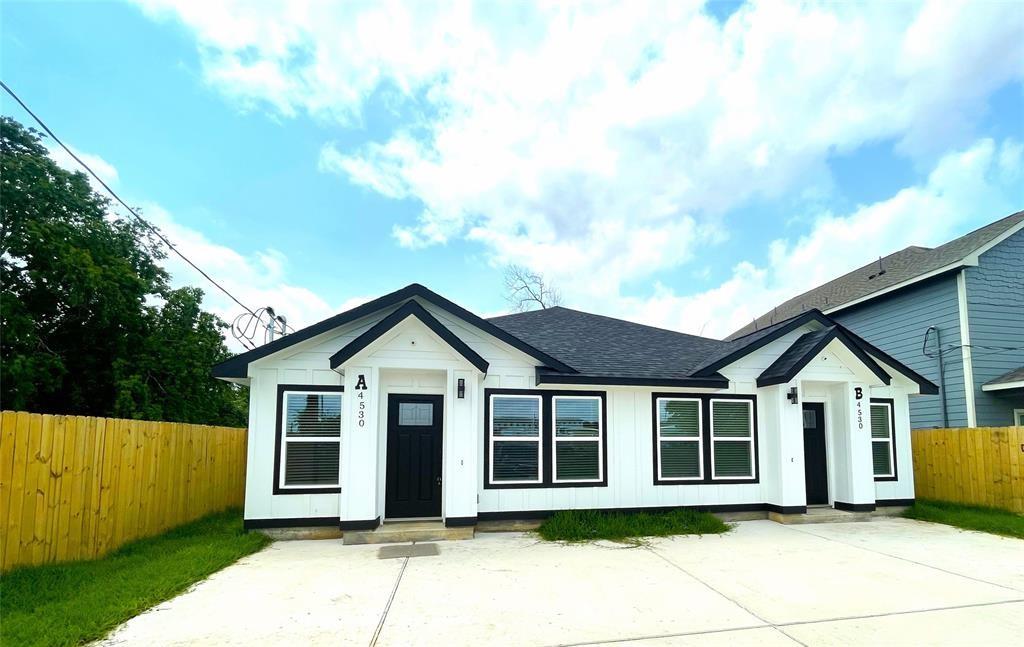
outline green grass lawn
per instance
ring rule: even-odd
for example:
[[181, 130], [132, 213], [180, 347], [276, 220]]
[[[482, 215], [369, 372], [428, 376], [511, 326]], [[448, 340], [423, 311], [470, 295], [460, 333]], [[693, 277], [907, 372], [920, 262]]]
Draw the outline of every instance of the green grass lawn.
[[583, 510], [577, 511], [561, 511], [544, 521], [537, 531], [544, 540], [555, 541], [579, 542], [602, 539], [626, 543], [638, 543], [643, 538], [687, 534], [714, 534], [727, 532], [731, 527], [712, 514], [688, 509], [678, 509], [666, 512], [615, 513]]
[[1024, 516], [1002, 509], [968, 505], [941, 501], [918, 499], [903, 515], [908, 518], [954, 526], [959, 528], [1024, 539]]
[[270, 540], [260, 533], [244, 533], [240, 512], [231, 511], [209, 516], [155, 537], [132, 542], [101, 559], [16, 569], [0, 577], [0, 643], [5, 646], [37, 646], [76, 645], [102, 637], [119, 624], [149, 608], [180, 593], [196, 582], [267, 545]]

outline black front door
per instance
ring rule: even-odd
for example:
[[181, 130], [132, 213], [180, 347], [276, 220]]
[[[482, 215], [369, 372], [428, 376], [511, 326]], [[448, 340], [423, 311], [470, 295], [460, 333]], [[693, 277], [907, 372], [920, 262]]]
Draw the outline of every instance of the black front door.
[[808, 505], [828, 504], [828, 484], [824, 414], [824, 403], [804, 403], [803, 408], [803, 425], [806, 496]]
[[388, 400], [387, 469], [386, 479], [385, 514], [387, 518], [441, 517], [442, 421], [443, 396], [390, 394]]

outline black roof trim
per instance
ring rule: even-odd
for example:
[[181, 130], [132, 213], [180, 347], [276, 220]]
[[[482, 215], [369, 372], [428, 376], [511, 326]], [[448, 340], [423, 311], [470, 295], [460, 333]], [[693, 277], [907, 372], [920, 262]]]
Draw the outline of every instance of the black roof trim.
[[441, 323], [416, 301], [408, 301], [334, 354], [330, 358], [331, 369], [337, 368], [406, 319], [410, 317], [415, 317], [446, 342], [449, 346], [483, 373], [487, 372], [489, 363], [485, 360], [449, 329]]
[[823, 330], [806, 333], [799, 338], [766, 369], [757, 379], [757, 386], [762, 387], [787, 383], [793, 379], [818, 353], [834, 340], [839, 340], [873, 373], [886, 385], [891, 384], [891, 376], [875, 362], [855, 340], [848, 336], [841, 326], [835, 324]]
[[723, 376], [716, 374], [712, 376], [700, 378], [693, 377], [683, 378], [647, 378], [603, 376], [555, 373], [537, 369], [536, 384], [604, 385], [627, 386], [701, 388], [712, 388], [721, 389], [729, 387], [729, 380]]
[[[693, 376], [698, 377], [713, 375], [722, 368], [753, 352], [784, 335], [811, 321], [816, 321], [827, 327], [836, 324], [817, 309], [812, 309], [783, 322], [776, 324], [774, 329], [726, 354], [708, 363], [694, 371]], [[745, 338], [765, 330], [763, 330], [733, 340], [733, 343], [740, 343]]]
[[936, 384], [915, 371], [877, 347], [871, 344], [848, 329], [844, 328], [845, 333], [867, 353], [876, 357], [880, 360], [919, 385], [920, 394], [925, 395], [935, 395], [939, 393], [939, 388]]
[[519, 350], [535, 358], [547, 366], [563, 372], [574, 373], [575, 369], [526, 343], [497, 326], [459, 306], [419, 284], [413, 283], [403, 288], [309, 326], [250, 351], [239, 354], [214, 366], [211, 375], [220, 378], [248, 378], [248, 364], [291, 346], [378, 311], [401, 303], [414, 297], [419, 297], [445, 310]]

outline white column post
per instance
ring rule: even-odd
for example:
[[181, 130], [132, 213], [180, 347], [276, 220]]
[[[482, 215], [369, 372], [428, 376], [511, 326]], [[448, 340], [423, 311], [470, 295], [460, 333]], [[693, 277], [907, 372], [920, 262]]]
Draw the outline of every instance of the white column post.
[[[475, 371], [448, 369], [447, 386], [445, 435], [443, 448], [444, 460], [444, 506], [443, 513], [446, 521], [456, 519], [468, 520], [477, 517], [477, 489], [476, 485], [478, 452], [476, 420], [478, 393], [478, 380]], [[458, 381], [464, 380], [464, 398], [458, 398]]]
[[845, 438], [849, 475], [847, 496], [851, 499], [840, 501], [851, 504], [875, 504], [875, 494], [871, 442], [870, 413], [870, 400], [869, 389], [866, 384], [855, 382], [847, 385], [846, 398], [849, 409], [847, 432]]
[[364, 366], [345, 367], [344, 390], [344, 421], [342, 435], [342, 463], [340, 509], [340, 517], [343, 528], [347, 522], [370, 522], [380, 518], [382, 512], [377, 500], [378, 486], [378, 445], [381, 435], [378, 423], [379, 372], [377, 368]]

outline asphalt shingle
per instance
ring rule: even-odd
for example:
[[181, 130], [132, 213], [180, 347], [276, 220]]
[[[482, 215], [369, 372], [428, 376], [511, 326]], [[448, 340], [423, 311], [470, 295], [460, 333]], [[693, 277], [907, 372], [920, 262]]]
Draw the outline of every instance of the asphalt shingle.
[[531, 345], [568, 364], [584, 375], [595, 376], [638, 378], [685, 378], [708, 357], [719, 354], [728, 344], [722, 341], [653, 327], [562, 307], [545, 309], [491, 318], [490, 322]]
[[726, 338], [731, 340], [787, 319], [813, 308], [827, 311], [958, 262], [1024, 220], [1024, 211], [1020, 211], [935, 248], [911, 246], [865, 265], [836, 279], [807, 291], [783, 303]]

